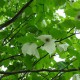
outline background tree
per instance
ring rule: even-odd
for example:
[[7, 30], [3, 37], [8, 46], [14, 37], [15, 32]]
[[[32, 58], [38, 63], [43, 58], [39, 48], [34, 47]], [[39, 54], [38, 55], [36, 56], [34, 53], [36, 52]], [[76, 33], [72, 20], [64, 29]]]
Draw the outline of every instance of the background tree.
[[[0, 80], [70, 80], [70, 79], [74, 74], [78, 74], [79, 76], [80, 66], [80, 43], [79, 36], [80, 29], [80, 0], [0, 0]], [[60, 61], [59, 61], [54, 58], [57, 56], [64, 60]], [[23, 49], [24, 44], [26, 44], [25, 51]], [[64, 12], [62, 13], [60, 15], [60, 12]]]

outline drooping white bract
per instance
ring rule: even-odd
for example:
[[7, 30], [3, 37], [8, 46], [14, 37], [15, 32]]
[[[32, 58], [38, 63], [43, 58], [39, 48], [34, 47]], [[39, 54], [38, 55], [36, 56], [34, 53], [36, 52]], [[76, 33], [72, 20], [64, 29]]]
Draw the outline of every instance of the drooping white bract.
[[37, 48], [37, 45], [34, 43], [25, 43], [22, 47], [22, 52], [24, 55], [25, 56], [27, 55], [25, 54], [36, 56], [36, 58], [40, 58]]
[[44, 50], [46, 50], [50, 55], [54, 53], [56, 50], [56, 46], [55, 48], [56, 44], [55, 46], [55, 40], [54, 38], [53, 40], [51, 35], [42, 35], [37, 38], [39, 39], [45, 43], [42, 47], [41, 45], [41, 49]]
[[44, 46], [41, 46], [41, 49], [46, 50], [50, 55], [56, 51], [55, 43], [54, 40], [51, 40], [51, 41], [44, 44]]
[[67, 49], [69, 45], [66, 43], [62, 44], [60, 44], [57, 46], [60, 52], [63, 51], [67, 51]]
[[72, 78], [72, 80], [80, 80], [80, 74], [74, 74]]

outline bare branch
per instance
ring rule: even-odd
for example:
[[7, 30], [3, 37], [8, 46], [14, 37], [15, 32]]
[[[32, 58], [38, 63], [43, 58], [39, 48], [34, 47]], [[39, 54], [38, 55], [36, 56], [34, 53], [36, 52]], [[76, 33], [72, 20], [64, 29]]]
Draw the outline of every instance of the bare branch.
[[59, 70], [55, 69], [45, 69], [33, 70], [23, 70], [17, 71], [9, 72], [5, 71], [7, 72], [1, 71], [0, 70], [0, 74], [6, 74], [10, 75], [22, 73], [35, 72], [69, 72], [80, 71], [80, 68], [74, 68], [72, 69], [63, 69]]
[[72, 34], [66, 37], [56, 41], [54, 42], [60, 42], [64, 40], [73, 36], [74, 35], [76, 34], [74, 33], [72, 33]]
[[23, 6], [20, 11], [16, 14], [15, 15], [13, 18], [6, 22], [0, 25], [0, 29], [1, 29], [8, 26], [9, 25], [16, 20], [23, 11], [30, 5], [33, 0], [31, 0]]
[[14, 58], [20, 56], [24, 55], [22, 54], [19, 55], [19, 54], [15, 55], [14, 55], [1, 60], [0, 61], [0, 62], [5, 61], [5, 60]]
[[[58, 78], [64, 74], [64, 72], [58, 72], [56, 76], [52, 78], [52, 80], [56, 80], [56, 78]], [[69, 67], [70, 64], [77, 60], [78, 59], [73, 59], [75, 60], [71, 60], [66, 67], [62, 68], [64, 69], [68, 67]]]

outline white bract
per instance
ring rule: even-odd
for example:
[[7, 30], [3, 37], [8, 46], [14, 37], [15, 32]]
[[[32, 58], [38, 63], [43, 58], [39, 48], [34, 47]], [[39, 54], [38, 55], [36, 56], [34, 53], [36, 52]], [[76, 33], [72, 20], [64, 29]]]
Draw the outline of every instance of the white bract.
[[75, 34], [76, 38], [80, 39], [80, 30], [75, 30]]
[[26, 54], [35, 56], [36, 58], [40, 58], [37, 48], [37, 45], [34, 43], [25, 43], [22, 47], [22, 52], [24, 55], [25, 57], [26, 55]]
[[60, 52], [63, 51], [67, 51], [67, 49], [69, 45], [66, 43], [62, 44], [60, 44], [57, 46]]
[[73, 74], [72, 80], [80, 80], [80, 74], [75, 74], [74, 76]]
[[77, 0], [68, 0], [73, 3], [74, 2], [79, 1]]
[[50, 35], [42, 35], [37, 38], [39, 39], [45, 43], [50, 42], [52, 40], [52, 36]]
[[56, 50], [55, 44], [55, 40], [54, 38], [53, 40], [51, 35], [42, 35], [37, 38], [39, 39], [45, 43], [42, 47], [41, 45], [41, 48], [42, 50], [46, 50], [50, 55], [53, 54]]

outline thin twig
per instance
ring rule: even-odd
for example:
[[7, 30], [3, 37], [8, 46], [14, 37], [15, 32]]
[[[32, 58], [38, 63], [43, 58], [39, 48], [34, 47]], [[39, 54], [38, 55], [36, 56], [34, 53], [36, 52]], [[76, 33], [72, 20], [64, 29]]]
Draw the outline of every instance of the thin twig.
[[[19, 24], [20, 25], [13, 30], [13, 32], [12, 32], [3, 40], [3, 45], [5, 41], [9, 38], [17, 29], [19, 29], [13, 36], [16, 35], [20, 31], [20, 29], [22, 29], [23, 26], [26, 25], [27, 23], [25, 23], [31, 17], [36, 14], [35, 13], [33, 13], [23, 20], [23, 22], [22, 22], [23, 24]], [[12, 39], [12, 37], [9, 39], [8, 42], [5, 43], [5, 44], [8, 43], [10, 41], [10, 39]], [[21, 26], [21, 28], [20, 27]], [[20, 28], [20, 29], [19, 29]]]
[[75, 27], [73, 27], [66, 33], [70, 33]]
[[18, 55], [14, 55], [1, 60], [0, 61], [1, 62], [5, 61], [5, 60], [14, 58], [20, 56], [24, 55], [22, 54], [16, 54]]
[[48, 53], [46, 54], [37, 61], [36, 60], [33, 64], [33, 67], [35, 65], [44, 58], [48, 55]]
[[76, 34], [74, 33], [72, 33], [72, 34], [66, 37], [56, 41], [54, 42], [60, 42], [73, 36], [74, 35]]

